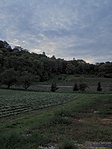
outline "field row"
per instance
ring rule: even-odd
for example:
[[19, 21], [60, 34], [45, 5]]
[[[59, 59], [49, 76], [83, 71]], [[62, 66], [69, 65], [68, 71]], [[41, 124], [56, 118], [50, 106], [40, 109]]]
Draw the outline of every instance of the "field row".
[[50, 93], [45, 92], [41, 93], [42, 92], [32, 92], [24, 91], [4, 90], [0, 90], [0, 118], [3, 117], [14, 115], [15, 115], [26, 112], [34, 110], [36, 110], [52, 106], [63, 104], [72, 100], [76, 99], [79, 95], [77, 94], [65, 94], [57, 93], [59, 94], [48, 92]]

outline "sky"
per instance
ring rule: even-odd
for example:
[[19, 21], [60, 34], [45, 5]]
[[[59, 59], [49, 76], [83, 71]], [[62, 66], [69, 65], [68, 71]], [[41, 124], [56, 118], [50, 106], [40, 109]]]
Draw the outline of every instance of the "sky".
[[61, 58], [67, 60], [73, 60], [73, 58], [78, 59], [82, 59], [89, 63], [112, 61], [112, 0], [0, 0], [0, 40], [7, 41], [12, 47], [16, 46], [20, 46], [24, 49], [26, 49], [31, 52], [34, 52], [38, 54], [45, 52], [47, 56], [52, 57], [54, 54], [56, 58]]

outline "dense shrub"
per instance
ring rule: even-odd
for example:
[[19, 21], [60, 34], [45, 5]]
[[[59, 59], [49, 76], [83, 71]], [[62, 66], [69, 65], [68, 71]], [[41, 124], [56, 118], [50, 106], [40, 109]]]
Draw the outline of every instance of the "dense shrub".
[[65, 140], [60, 146], [59, 148], [62, 149], [78, 149], [78, 146], [75, 145], [73, 141], [69, 140]]

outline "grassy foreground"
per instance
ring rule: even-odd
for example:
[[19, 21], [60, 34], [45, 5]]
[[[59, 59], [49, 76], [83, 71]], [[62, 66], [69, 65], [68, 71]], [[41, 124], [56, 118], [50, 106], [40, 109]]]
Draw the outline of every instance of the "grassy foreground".
[[[82, 143], [88, 141], [97, 141], [108, 142], [112, 141], [112, 94], [91, 94], [59, 93], [52, 93], [42, 92], [44, 93], [36, 92], [19, 91], [7, 90], [0, 90], [0, 99], [1, 107], [8, 106], [8, 107], [22, 104], [27, 106], [32, 104], [32, 107], [35, 107], [35, 104], [42, 100], [42, 104], [47, 98], [47, 102], [52, 99], [52, 104], [58, 102], [63, 99], [64, 102], [61, 102], [61, 104], [56, 104], [49, 106], [45, 106], [37, 110], [32, 110], [18, 113], [14, 115], [9, 116], [0, 118], [0, 148], [5, 149], [34, 149], [38, 148], [41, 145], [45, 146], [50, 143], [51, 144], [60, 144], [66, 140], [75, 141]], [[46, 102], [42, 105], [47, 105]], [[25, 103], [23, 102], [23, 96]]]

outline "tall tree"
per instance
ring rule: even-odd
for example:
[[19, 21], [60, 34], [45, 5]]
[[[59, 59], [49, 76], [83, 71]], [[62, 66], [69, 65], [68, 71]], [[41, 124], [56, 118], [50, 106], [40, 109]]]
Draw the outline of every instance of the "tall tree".
[[10, 69], [5, 70], [3, 73], [2, 72], [0, 76], [1, 80], [1, 84], [7, 85], [8, 90], [12, 85], [16, 83], [17, 79], [17, 72], [13, 70], [15, 69], [12, 68]]
[[79, 89], [77, 83], [78, 82], [76, 82], [73, 87], [73, 91], [78, 91]]
[[18, 84], [23, 86], [24, 89], [28, 89], [34, 81], [39, 81], [39, 76], [35, 76], [30, 73], [26, 71], [25, 71], [21, 73], [23, 74], [18, 78]]
[[98, 92], [102, 91], [101, 84], [102, 83], [98, 82], [97, 91], [100, 91]]

